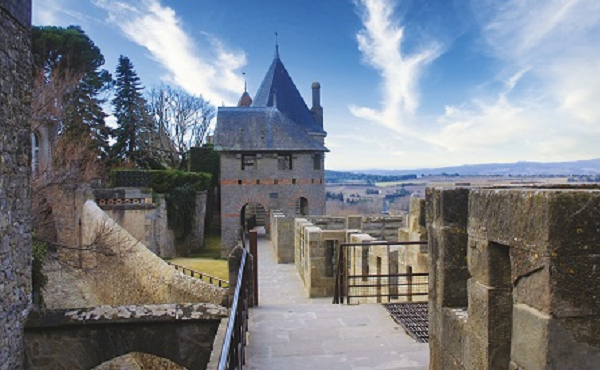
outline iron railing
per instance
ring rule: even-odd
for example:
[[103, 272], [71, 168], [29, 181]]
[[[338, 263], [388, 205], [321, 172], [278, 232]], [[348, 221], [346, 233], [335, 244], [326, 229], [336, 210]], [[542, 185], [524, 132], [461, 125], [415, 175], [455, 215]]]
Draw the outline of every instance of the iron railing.
[[245, 357], [246, 335], [248, 329], [249, 297], [249, 285], [251, 282], [251, 272], [247, 257], [249, 254], [248, 250], [244, 248], [236, 282], [235, 289], [223, 345], [219, 361], [218, 370], [234, 369], [241, 370], [245, 362]]
[[[427, 245], [426, 241], [392, 242], [378, 241], [366, 243], [341, 243], [337, 249], [336, 270], [336, 282], [333, 303], [338, 304], [351, 303], [352, 298], [361, 302], [376, 302], [381, 303], [388, 302], [411, 301], [417, 297], [422, 297], [425, 301], [428, 294], [428, 273], [414, 273], [410, 272], [402, 273], [397, 272], [398, 265], [396, 261], [395, 272], [392, 266], [390, 255], [391, 246], [412, 245]], [[376, 253], [371, 251], [375, 248], [380, 248]]]
[[173, 267], [177, 270], [182, 272], [185, 275], [189, 275], [189, 276], [197, 278], [201, 280], [220, 287], [227, 288], [229, 287], [229, 281], [215, 277], [199, 271], [192, 269], [167, 261], [166, 261], [169, 265]]

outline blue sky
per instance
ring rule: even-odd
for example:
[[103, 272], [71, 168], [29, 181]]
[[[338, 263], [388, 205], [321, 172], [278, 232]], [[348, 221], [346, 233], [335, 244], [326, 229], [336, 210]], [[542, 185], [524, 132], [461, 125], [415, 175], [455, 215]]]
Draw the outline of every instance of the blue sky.
[[325, 121], [328, 169], [398, 169], [495, 162], [536, 161], [562, 161], [600, 157], [600, 1], [594, 0], [256, 0], [34, 0], [34, 25], [81, 25], [105, 54], [107, 70], [114, 71], [119, 54], [130, 56], [145, 87], [165, 82], [210, 99], [216, 105], [234, 105], [243, 91], [245, 71], [249, 92], [254, 95], [272, 60], [277, 31], [282, 60], [309, 105], [311, 82], [321, 82]]

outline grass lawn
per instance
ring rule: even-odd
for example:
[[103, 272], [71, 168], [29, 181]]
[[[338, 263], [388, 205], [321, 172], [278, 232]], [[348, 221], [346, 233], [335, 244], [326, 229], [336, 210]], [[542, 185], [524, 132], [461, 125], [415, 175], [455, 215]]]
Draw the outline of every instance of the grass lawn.
[[205, 247], [201, 252], [193, 254], [189, 257], [169, 259], [169, 262], [202, 272], [215, 277], [226, 280], [229, 280], [228, 263], [226, 259], [220, 259], [220, 251], [221, 243], [220, 236], [210, 235], [205, 236]]

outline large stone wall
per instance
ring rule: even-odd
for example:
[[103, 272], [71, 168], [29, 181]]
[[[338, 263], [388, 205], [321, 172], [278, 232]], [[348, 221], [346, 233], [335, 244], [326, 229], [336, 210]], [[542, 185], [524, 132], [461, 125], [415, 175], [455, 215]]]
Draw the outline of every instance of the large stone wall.
[[[308, 153], [297, 153], [293, 155], [292, 170], [278, 170], [278, 162], [273, 153], [264, 153], [256, 161], [254, 168], [245, 170], [241, 169], [241, 156], [231, 152], [220, 152], [221, 168], [221, 206], [222, 256], [226, 257], [237, 243], [241, 229], [240, 214], [243, 206], [249, 203], [255, 203], [262, 204], [268, 216], [271, 210], [280, 210], [287, 216], [300, 216], [299, 210], [297, 206], [298, 200], [302, 197], [308, 201], [308, 209], [306, 214], [315, 215], [322, 215], [325, 211], [325, 186], [323, 165], [320, 170], [313, 169], [313, 155]], [[269, 233], [270, 224], [265, 225]]]
[[134, 306], [105, 306], [71, 310], [55, 310], [32, 316], [28, 322], [25, 335], [26, 353], [26, 369], [45, 370], [67, 369], [72, 370], [88, 370], [107, 361], [131, 352], [139, 352], [153, 355], [173, 362], [188, 369], [205, 369], [210, 358], [216, 333], [222, 320], [228, 313], [226, 308], [208, 304], [160, 305]]
[[30, 104], [32, 79], [30, 46], [31, 1], [23, 0], [0, 0], [0, 196], [0, 370], [22, 370], [23, 358], [23, 326], [31, 301], [31, 195], [29, 182], [31, 145], [30, 138]]
[[600, 281], [598, 275], [600, 228], [600, 191], [580, 189], [501, 189], [447, 190], [429, 189], [427, 193], [430, 253], [431, 257], [430, 282], [430, 327], [431, 369], [483, 370], [499, 369], [522, 370], [597, 369], [600, 362]]
[[84, 245], [96, 245], [95, 259], [87, 259], [88, 281], [103, 304], [117, 305], [124, 304], [146, 304], [199, 302], [219, 304], [225, 304], [227, 297], [226, 290], [184, 275], [170, 266], [160, 258], [150, 251], [140, 242], [106, 215], [91, 199], [84, 206], [84, 211], [82, 217], [82, 236]]
[[130, 188], [114, 188], [116, 189], [98, 190], [93, 192], [100, 206], [108, 215], [133, 236], [143, 243], [153, 252], [162, 258], [170, 258], [180, 255], [186, 255], [190, 252], [200, 250], [204, 244], [204, 235], [207, 198], [207, 191], [196, 192], [196, 204], [192, 231], [186, 238], [176, 238], [174, 231], [169, 228], [165, 197], [159, 194], [155, 203], [140, 202], [115, 204], [115, 201], [144, 199], [145, 196], [148, 202], [152, 197], [150, 189], [145, 194], [144, 189]]
[[270, 237], [272, 246], [273, 246], [277, 263], [294, 263], [294, 218], [285, 216], [281, 211], [276, 210], [271, 212], [270, 222], [271, 226], [271, 232]]
[[[406, 245], [393, 248], [393, 252], [397, 255], [393, 258], [396, 262], [397, 270], [393, 272], [408, 273], [425, 273], [429, 271], [429, 258], [427, 245]], [[427, 233], [425, 203], [425, 199], [415, 198], [410, 198], [409, 211], [407, 218], [407, 226], [398, 230], [398, 242], [421, 241], [427, 241]]]
[[45, 269], [49, 278], [44, 295], [48, 308], [67, 308], [87, 307], [105, 304], [112, 305], [177, 303], [200, 302], [218, 304], [227, 304], [227, 290], [185, 275], [175, 269], [153, 253], [141, 242], [126, 231], [98, 207], [94, 201], [88, 200], [82, 208], [82, 214], [74, 216], [81, 219], [81, 240], [82, 250], [76, 250], [69, 260], [61, 256], [59, 261], [49, 264]]

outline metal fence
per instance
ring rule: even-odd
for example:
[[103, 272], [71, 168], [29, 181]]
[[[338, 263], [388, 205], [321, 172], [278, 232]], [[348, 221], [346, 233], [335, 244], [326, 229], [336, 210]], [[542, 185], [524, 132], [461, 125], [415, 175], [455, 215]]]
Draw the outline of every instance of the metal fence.
[[414, 241], [409, 242], [381, 242], [359, 243], [341, 243], [337, 250], [336, 273], [336, 282], [333, 303], [340, 304], [358, 302], [388, 303], [393, 302], [408, 302], [418, 299], [427, 300], [428, 292], [428, 273], [398, 273], [398, 261], [392, 261], [390, 252], [392, 247], [396, 246], [419, 245], [427, 245], [424, 241]]
[[229, 288], [229, 281], [215, 277], [199, 271], [166, 261], [169, 265], [173, 267], [177, 270], [182, 272], [185, 275], [191, 276], [214, 285], [225, 288]]

